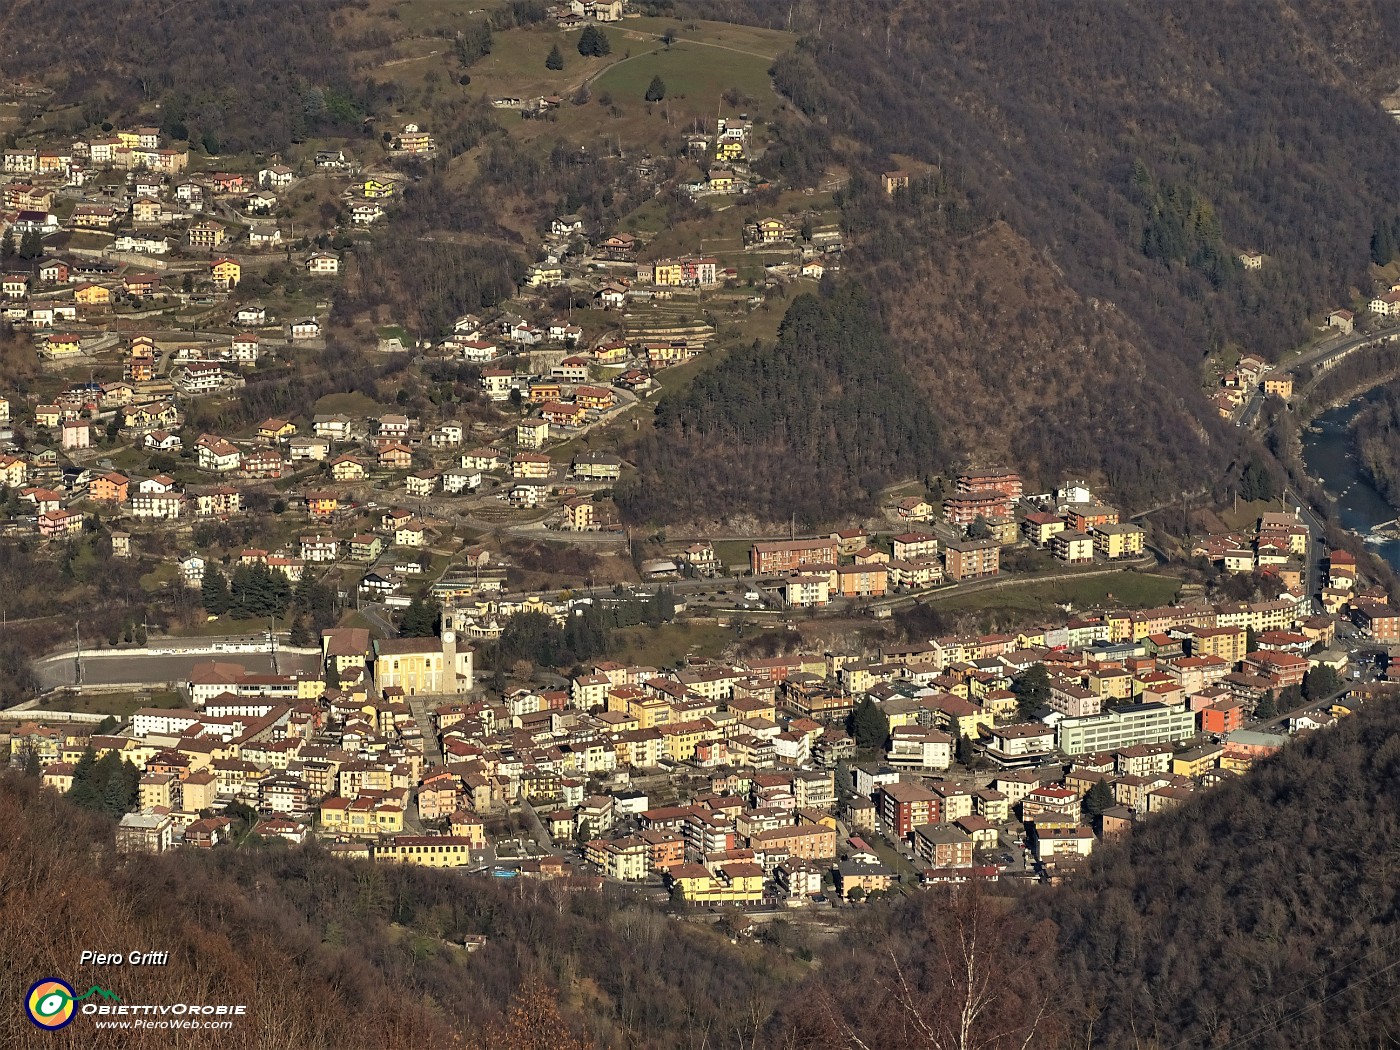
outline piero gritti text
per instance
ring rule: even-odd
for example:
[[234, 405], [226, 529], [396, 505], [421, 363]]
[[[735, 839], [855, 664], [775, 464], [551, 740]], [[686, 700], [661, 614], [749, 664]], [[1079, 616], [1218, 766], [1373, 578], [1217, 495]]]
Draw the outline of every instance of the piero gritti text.
[[169, 951], [99, 952], [84, 949], [80, 954], [79, 965], [104, 966], [163, 966], [169, 963]]

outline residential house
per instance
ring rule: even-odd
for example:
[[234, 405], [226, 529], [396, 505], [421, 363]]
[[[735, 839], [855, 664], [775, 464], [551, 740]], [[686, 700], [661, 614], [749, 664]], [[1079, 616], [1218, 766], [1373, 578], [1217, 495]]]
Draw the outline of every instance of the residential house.
[[307, 274], [315, 276], [334, 276], [340, 272], [340, 260], [337, 255], [325, 252], [314, 252], [305, 260], [305, 267]]
[[240, 464], [241, 454], [239, 450], [224, 438], [206, 433], [200, 436], [196, 442], [197, 463], [201, 469], [219, 472], [227, 472], [237, 470]]
[[191, 224], [188, 231], [188, 239], [191, 247], [201, 249], [212, 250], [220, 247], [228, 240], [227, 229], [223, 224], [213, 220], [204, 219]]

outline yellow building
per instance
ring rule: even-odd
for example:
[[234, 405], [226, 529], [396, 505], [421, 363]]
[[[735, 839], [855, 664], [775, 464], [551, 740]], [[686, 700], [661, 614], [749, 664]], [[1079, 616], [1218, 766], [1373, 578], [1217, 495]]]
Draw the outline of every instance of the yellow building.
[[1130, 524], [1100, 525], [1094, 531], [1094, 544], [1097, 551], [1103, 556], [1110, 559], [1137, 557], [1143, 555], [1145, 538], [1144, 529]]
[[705, 719], [700, 720], [667, 724], [661, 727], [663, 750], [675, 762], [687, 762], [694, 758], [698, 745], [723, 738], [723, 732], [711, 722]]
[[432, 136], [419, 128], [417, 124], [406, 124], [398, 137], [397, 143], [400, 150], [409, 153], [417, 153], [430, 152], [435, 148]]
[[1225, 754], [1220, 763], [1220, 768], [1239, 774], [1245, 774], [1258, 759], [1254, 756], [1250, 756], [1239, 754]]
[[1097, 696], [1125, 699], [1133, 695], [1133, 676], [1123, 668], [1109, 667], [1092, 672], [1087, 676], [1086, 687]]
[[174, 774], [157, 774], [149, 773], [142, 776], [139, 782], [139, 800], [142, 810], [158, 806], [170, 809], [178, 808], [181, 799], [180, 782]]
[[215, 283], [226, 288], [236, 287], [241, 281], [241, 266], [237, 261], [227, 258], [223, 258], [216, 261], [211, 268], [211, 274]]
[[473, 684], [473, 650], [469, 647], [458, 648], [454, 631], [443, 631], [441, 638], [397, 638], [374, 641], [374, 675], [380, 688], [399, 687], [407, 694], [456, 694], [470, 691]]
[[787, 225], [777, 218], [764, 218], [757, 223], [759, 238], [762, 243], [773, 243], [788, 237]]
[[1246, 653], [1248, 633], [1245, 626], [1227, 627], [1198, 628], [1193, 631], [1190, 637], [1190, 656], [1215, 656], [1232, 665], [1243, 659]]
[[591, 499], [584, 497], [565, 501], [562, 510], [564, 521], [564, 528], [569, 531], [591, 531], [594, 527], [594, 505]]
[[[974, 710], [963, 712], [955, 715], [951, 718], [949, 728], [959, 736], [976, 741], [979, 737], [979, 726], [985, 726], [991, 729], [994, 724], [993, 714], [990, 710], [980, 707]], [[953, 695], [958, 695], [963, 699], [969, 699], [967, 685], [963, 682], [961, 694], [955, 691]]]
[[258, 428], [257, 436], [260, 440], [273, 441], [295, 436], [297, 429], [296, 425], [290, 421], [278, 418], [265, 420]]
[[1217, 746], [1205, 746], [1173, 756], [1171, 772], [1175, 775], [1196, 778], [1218, 767], [1224, 755], [1224, 748]]
[[222, 224], [209, 220], [202, 220], [190, 225], [188, 233], [189, 242], [192, 247], [217, 248], [224, 244], [227, 239], [227, 230]]
[[684, 270], [680, 263], [673, 260], [660, 260], [653, 265], [653, 283], [659, 286], [679, 286], [682, 282]]
[[358, 480], [363, 479], [366, 473], [364, 465], [357, 460], [347, 457], [343, 457], [333, 463], [331, 469], [332, 477], [337, 481]]
[[1105, 614], [1104, 620], [1109, 632], [1109, 641], [1117, 643], [1133, 639], [1134, 625], [1130, 612], [1121, 611], [1111, 611]]
[[531, 287], [553, 286], [562, 284], [564, 280], [564, 274], [561, 267], [549, 265], [539, 265], [531, 268], [527, 278], [527, 284]]
[[306, 507], [310, 514], [321, 516], [327, 516], [335, 513], [339, 507], [338, 495], [328, 493], [312, 493], [305, 497]]
[[1266, 395], [1276, 395], [1286, 401], [1292, 397], [1293, 385], [1293, 378], [1291, 374], [1284, 372], [1271, 372], [1264, 376], [1262, 385]]
[[363, 197], [371, 199], [387, 198], [393, 196], [396, 190], [394, 183], [371, 176], [364, 181]]
[[719, 867], [715, 875], [699, 864], [684, 864], [673, 867], [667, 874], [667, 880], [673, 886], [678, 886], [686, 901], [693, 904], [734, 903], [759, 903], [763, 900], [763, 868], [754, 862], [739, 862]]
[[77, 304], [90, 306], [109, 305], [111, 301], [111, 293], [109, 289], [100, 285], [88, 283], [78, 286], [74, 292], [74, 299]]
[[49, 336], [42, 351], [42, 355], [50, 359], [63, 358], [78, 355], [81, 351], [81, 344], [79, 335], [66, 333]]
[[321, 804], [320, 813], [322, 823], [328, 831], [357, 836], [375, 836], [381, 834], [394, 834], [403, 832], [403, 809], [392, 803], [382, 802], [366, 797], [349, 800], [338, 798], [327, 799]]
[[995, 689], [987, 692], [981, 699], [982, 706], [997, 721], [1012, 721], [1016, 719], [1019, 708], [1019, 701], [1016, 695], [1007, 689]]
[[458, 810], [449, 817], [450, 834], [454, 837], [465, 839], [473, 849], [480, 849], [485, 848], [487, 841], [484, 822], [468, 810]]
[[27, 465], [25, 461], [17, 457], [0, 455], [0, 483], [12, 488], [24, 485], [27, 479]]
[[399, 835], [373, 848], [373, 859], [377, 861], [435, 867], [461, 867], [471, 864], [472, 842], [467, 838], [455, 836], [421, 836]]
[[634, 686], [617, 686], [608, 690], [608, 711], [619, 711], [637, 720], [636, 729], [654, 729], [671, 721], [671, 701], [652, 693], [646, 693]]
[[71, 790], [73, 782], [74, 764], [63, 762], [52, 762], [43, 769], [41, 783], [45, 786], [63, 794]]
[[731, 172], [723, 169], [713, 169], [709, 178], [709, 187], [712, 191], [726, 193], [733, 189], [734, 180]]

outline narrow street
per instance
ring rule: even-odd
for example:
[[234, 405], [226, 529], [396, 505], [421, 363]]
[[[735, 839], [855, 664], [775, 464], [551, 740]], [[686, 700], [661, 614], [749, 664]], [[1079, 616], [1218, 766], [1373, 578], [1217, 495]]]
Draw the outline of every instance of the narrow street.
[[427, 697], [421, 694], [414, 694], [406, 697], [410, 709], [423, 734], [424, 756], [428, 766], [441, 766], [445, 760], [438, 742], [431, 717]]

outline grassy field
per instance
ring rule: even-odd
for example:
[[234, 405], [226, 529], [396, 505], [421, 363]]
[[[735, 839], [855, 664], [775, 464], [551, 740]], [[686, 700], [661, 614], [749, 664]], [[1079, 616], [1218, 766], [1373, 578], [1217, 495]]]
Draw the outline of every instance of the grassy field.
[[732, 207], [717, 210], [706, 217], [671, 226], [666, 218], [664, 203], [653, 198], [626, 219], [624, 226], [640, 231], [643, 224], [653, 227], [654, 237], [642, 254], [646, 260], [667, 258], [688, 252], [701, 252], [707, 255], [743, 255], [742, 227], [746, 219], [758, 217], [754, 211]]
[[329, 414], [340, 413], [353, 416], [380, 415], [385, 409], [363, 394], [356, 392], [328, 394], [317, 401], [314, 408], [315, 414]]
[[[583, 57], [576, 48], [581, 31], [561, 32], [549, 24], [494, 33], [492, 53], [472, 66], [470, 86], [445, 85], [443, 91], [459, 90], [486, 96], [528, 98], [557, 94], [567, 101], [544, 120], [525, 120], [509, 110], [500, 110], [497, 120], [514, 137], [526, 140], [563, 137], [580, 143], [619, 138], [636, 148], [653, 149], [684, 131], [696, 117], [709, 126], [720, 112], [734, 112], [722, 102], [726, 91], [738, 99], [738, 108], [760, 121], [770, 119], [779, 104], [767, 73], [773, 58], [790, 46], [793, 38], [784, 33], [720, 23], [675, 21], [668, 19], [628, 19], [622, 24], [604, 26], [613, 53], [604, 57]], [[660, 104], [646, 104], [644, 95], [654, 75], [666, 82], [667, 96]], [[563, 70], [546, 70], [545, 58], [556, 44], [564, 58]], [[658, 37], [669, 28], [679, 32], [679, 39], [668, 52]], [[578, 107], [570, 101], [587, 82], [593, 100]], [[385, 71], [398, 78], [417, 67], [396, 66]], [[430, 41], [421, 39], [399, 47], [425, 48]], [[755, 131], [756, 146], [766, 139], [762, 126]]]
[[1281, 509], [1277, 501], [1252, 501], [1240, 500], [1237, 506], [1232, 502], [1216, 513], [1228, 529], [1235, 530], [1247, 529], [1256, 525], [1261, 514], [1270, 511], [1276, 512]]
[[[659, 668], [676, 665], [688, 656], [704, 657], [717, 655], [728, 645], [738, 639], [734, 630], [713, 625], [699, 625], [687, 623], [670, 623], [657, 628], [640, 627], [620, 629], [614, 632], [614, 649], [608, 658], [626, 664], [634, 664]], [[745, 636], [752, 637], [752, 628]]]
[[932, 595], [927, 601], [946, 611], [1018, 610], [1030, 613], [1042, 613], [1068, 601], [1076, 609], [1108, 603], [1143, 608], [1166, 604], [1174, 598], [1181, 582], [1173, 577], [1124, 571], [1111, 575], [1048, 581], [1029, 581], [1023, 585], [1003, 587], [993, 590], [963, 594], [951, 592], [946, 596]]
[[748, 564], [750, 559], [751, 542], [746, 540], [724, 540], [714, 542], [713, 546], [720, 564], [724, 566]]
[[167, 583], [177, 578], [179, 571], [178, 567], [173, 564], [163, 562], [150, 572], [140, 577], [140, 584], [144, 590], [151, 592], [162, 589]]
[[[632, 49], [632, 56], [616, 63], [595, 79], [592, 85], [595, 95], [609, 94], [619, 103], [645, 105], [644, 96], [654, 76], [660, 76], [666, 85], [666, 97], [655, 109], [671, 111], [673, 121], [683, 126], [692, 117], [700, 117], [709, 123], [720, 110], [723, 93], [735, 91], [758, 102], [773, 98], [768, 73], [772, 58], [753, 53], [725, 50], [702, 41], [681, 39], [668, 51], [651, 41], [625, 32], [621, 35]], [[621, 50], [615, 43], [614, 52]]]
[[175, 709], [185, 706], [185, 700], [178, 691], [157, 690], [148, 693], [128, 692], [83, 694], [60, 696], [44, 703], [45, 709], [92, 714], [109, 714], [125, 719], [141, 708]]

